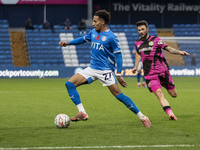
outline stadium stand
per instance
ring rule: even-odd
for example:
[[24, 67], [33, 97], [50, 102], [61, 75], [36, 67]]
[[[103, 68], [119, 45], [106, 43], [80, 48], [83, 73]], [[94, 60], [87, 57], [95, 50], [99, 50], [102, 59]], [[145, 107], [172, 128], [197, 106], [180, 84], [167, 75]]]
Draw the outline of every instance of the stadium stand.
[[174, 29], [175, 36], [179, 36], [183, 37], [187, 36], [188, 37], [196, 36], [200, 36], [200, 24], [174, 24], [173, 27], [173, 31]]
[[189, 52], [191, 55], [187, 57], [184, 57], [186, 65], [191, 65], [192, 55], [194, 52], [196, 55], [196, 63], [197, 65], [200, 64], [200, 49], [199, 51], [200, 45], [200, 41], [199, 43], [200, 37], [200, 24], [174, 24], [173, 27], [174, 33], [176, 37], [184, 37], [186, 38], [178, 39], [176, 40], [179, 47], [182, 50]]
[[13, 66], [11, 50], [10, 41], [9, 29], [9, 25], [7, 20], [0, 20], [0, 62], [1, 66]]
[[26, 30], [27, 39], [28, 43], [28, 47], [30, 60], [31, 66], [64, 66], [63, 56], [62, 54], [61, 47], [58, 46], [59, 41], [60, 41], [59, 37], [59, 33], [51, 32], [53, 31], [48, 29], [36, 28], [38, 29], [30, 30]]
[[[89, 65], [90, 61], [90, 43], [86, 43], [82, 45], [71, 46], [62, 48], [58, 46], [59, 41], [68, 41], [83, 36], [79, 32], [77, 25], [73, 25], [73, 30], [64, 30], [62, 26], [58, 25], [54, 25], [54, 29], [43, 29], [41, 25], [34, 25], [35, 30], [26, 30], [26, 37], [28, 49], [28, 54], [30, 61], [30, 66], [56, 66], [79, 67], [85, 67]], [[134, 55], [132, 55], [132, 51], [134, 48], [134, 41], [138, 39], [138, 34], [135, 25], [117, 25], [109, 25], [109, 28], [118, 36], [120, 44], [122, 49], [123, 61], [123, 67], [132, 67], [134, 63]], [[0, 20], [0, 56], [0, 64], [3, 66], [13, 66], [13, 60], [11, 52], [10, 38], [8, 21], [4, 20]], [[200, 25], [196, 24], [176, 24], [172, 26], [175, 37], [185, 37], [186, 33], [191, 37], [200, 37]], [[196, 60], [197, 64], [200, 64], [200, 60], [198, 56], [200, 56], [200, 52], [198, 49], [200, 46], [199, 40], [193, 40], [191, 45], [191, 40], [187, 42], [180, 40], [176, 40], [179, 49], [187, 51], [192, 54], [192, 53], [196, 53]], [[149, 25], [150, 30], [149, 35], [158, 35], [156, 28], [154, 24]], [[191, 56], [187, 57], [184, 57], [186, 66], [191, 64]], [[88, 32], [93, 28], [88, 25], [86, 31]]]

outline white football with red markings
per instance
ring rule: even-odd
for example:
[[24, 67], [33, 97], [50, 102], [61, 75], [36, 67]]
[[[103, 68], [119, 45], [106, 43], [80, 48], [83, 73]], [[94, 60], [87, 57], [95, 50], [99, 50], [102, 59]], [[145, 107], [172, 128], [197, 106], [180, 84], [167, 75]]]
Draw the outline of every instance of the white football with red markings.
[[65, 114], [58, 114], [55, 118], [55, 126], [58, 128], [68, 128], [68, 127], [70, 124], [70, 118]]

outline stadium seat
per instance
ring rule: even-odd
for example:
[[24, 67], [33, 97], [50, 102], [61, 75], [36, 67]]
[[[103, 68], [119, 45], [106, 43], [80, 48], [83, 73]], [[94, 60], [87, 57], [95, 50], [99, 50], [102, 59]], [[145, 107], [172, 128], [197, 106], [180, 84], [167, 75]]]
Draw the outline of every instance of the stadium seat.
[[0, 59], [0, 65], [3, 66], [12, 66], [12, 57], [10, 43], [9, 31], [8, 28], [9, 30], [9, 25], [7, 20], [0, 20], [0, 56], [1, 54]]
[[[174, 24], [173, 27], [174, 32], [175, 36], [180, 37], [198, 37], [199, 39], [200, 35], [200, 25], [198, 24]], [[178, 43], [180, 49], [188, 52], [192, 54], [192, 53], [196, 53], [197, 56], [200, 56], [200, 52], [198, 50], [200, 46], [200, 42], [197, 40], [189, 40], [182, 42], [181, 40], [177, 40], [177, 44]], [[184, 57], [186, 65], [190, 65], [191, 63], [191, 55], [187, 57]], [[197, 63], [198, 65], [198, 62]]]

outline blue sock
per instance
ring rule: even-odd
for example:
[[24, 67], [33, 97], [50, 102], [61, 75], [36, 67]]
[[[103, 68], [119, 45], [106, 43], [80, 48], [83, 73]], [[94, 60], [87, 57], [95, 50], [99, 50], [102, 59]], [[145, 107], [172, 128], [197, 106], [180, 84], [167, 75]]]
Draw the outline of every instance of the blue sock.
[[144, 83], [145, 81], [145, 80], [144, 76], [142, 76], [143, 80]]
[[140, 83], [141, 72], [140, 74], [139, 72], [136, 76], [137, 78], [137, 82]]
[[132, 100], [132, 99], [126, 96], [122, 93], [121, 93], [117, 95], [116, 94], [116, 98], [120, 101], [125, 104], [127, 108], [128, 108], [133, 112], [136, 114], [140, 111], [139, 110]]
[[65, 85], [68, 91], [69, 96], [75, 105], [77, 105], [81, 103], [80, 97], [76, 89], [76, 86], [72, 83], [68, 81], [65, 83]]

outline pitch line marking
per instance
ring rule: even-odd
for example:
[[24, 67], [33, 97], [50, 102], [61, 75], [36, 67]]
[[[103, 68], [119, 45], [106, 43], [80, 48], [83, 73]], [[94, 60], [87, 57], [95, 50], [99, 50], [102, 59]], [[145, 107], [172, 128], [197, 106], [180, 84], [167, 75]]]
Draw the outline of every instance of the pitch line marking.
[[173, 147], [195, 147], [200, 146], [200, 145], [188, 145], [182, 144], [184, 145], [136, 145], [120, 146], [88, 146], [78, 147], [74, 146], [73, 148], [73, 146], [69, 147], [32, 147], [16, 148], [0, 148], [0, 150], [43, 150], [48, 149], [46, 150], [57, 149], [101, 149], [108, 148], [106, 149], [114, 148], [118, 149], [119, 148], [158, 148]]

